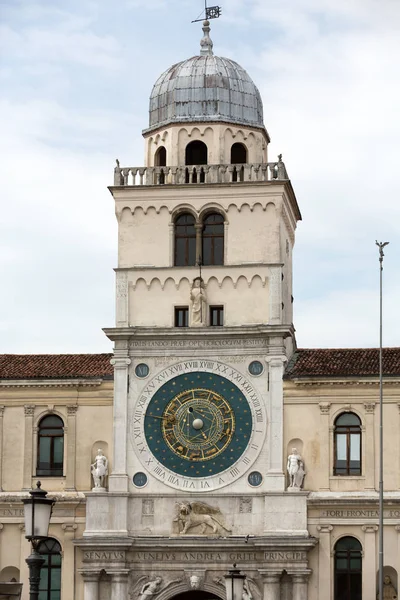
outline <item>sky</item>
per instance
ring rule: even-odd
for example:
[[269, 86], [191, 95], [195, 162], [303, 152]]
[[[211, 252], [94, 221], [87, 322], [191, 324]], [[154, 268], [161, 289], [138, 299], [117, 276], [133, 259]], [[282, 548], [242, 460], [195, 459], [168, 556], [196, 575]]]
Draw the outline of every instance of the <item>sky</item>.
[[[112, 197], [106, 187], [112, 184], [116, 157], [126, 166], [144, 164], [142, 131], [148, 124], [148, 100], [153, 83], [166, 68], [199, 52], [201, 23], [190, 24], [203, 10], [202, 0], [124, 0], [114, 3], [103, 0], [2, 0], [0, 7], [0, 185], [1, 189], [0, 260], [2, 291], [0, 298], [0, 353], [56, 353], [109, 352], [113, 348], [101, 329], [114, 325], [114, 269], [117, 264], [117, 230]], [[400, 101], [400, 3], [396, 0], [279, 0], [222, 0], [222, 17], [211, 22], [215, 54], [233, 59], [243, 66], [259, 88], [263, 99], [265, 124], [271, 137], [269, 160], [282, 153], [304, 219], [297, 226], [294, 262], [294, 318], [298, 347], [370, 347], [379, 345], [379, 267], [377, 241], [389, 241], [384, 257], [384, 346], [400, 346], [400, 181], [399, 177]]]

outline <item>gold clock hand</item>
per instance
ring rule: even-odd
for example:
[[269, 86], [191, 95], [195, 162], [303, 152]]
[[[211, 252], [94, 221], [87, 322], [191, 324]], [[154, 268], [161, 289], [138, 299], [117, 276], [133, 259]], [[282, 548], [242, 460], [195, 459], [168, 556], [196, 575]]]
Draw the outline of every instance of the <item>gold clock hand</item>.
[[175, 416], [169, 415], [171, 416], [158, 416], [150, 414], [149, 415], [145, 415], [154, 418], [163, 420], [167, 420], [169, 422], [174, 423], [176, 419], [175, 420]]

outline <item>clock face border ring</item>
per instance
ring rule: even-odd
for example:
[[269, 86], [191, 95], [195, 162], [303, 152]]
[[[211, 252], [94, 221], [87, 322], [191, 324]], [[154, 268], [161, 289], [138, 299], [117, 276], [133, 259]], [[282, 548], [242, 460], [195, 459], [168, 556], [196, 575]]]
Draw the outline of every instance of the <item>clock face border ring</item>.
[[[137, 398], [135, 406], [130, 405], [130, 441], [136, 455], [146, 472], [172, 488], [180, 490], [203, 492], [220, 489], [230, 484], [249, 472], [263, 447], [267, 429], [267, 418], [263, 398], [251, 381], [233, 367], [217, 361], [203, 360], [193, 360], [191, 361], [182, 361], [168, 367], [153, 377], [142, 389]], [[230, 464], [228, 468], [208, 476], [191, 477], [185, 474], [175, 472], [160, 462], [150, 449], [145, 431], [145, 417], [147, 409], [156, 393], [167, 383], [181, 375], [189, 376], [196, 372], [213, 375], [220, 375], [219, 379], [225, 379], [235, 386], [244, 397], [250, 409], [252, 422], [251, 431], [246, 447], [234, 463]]]

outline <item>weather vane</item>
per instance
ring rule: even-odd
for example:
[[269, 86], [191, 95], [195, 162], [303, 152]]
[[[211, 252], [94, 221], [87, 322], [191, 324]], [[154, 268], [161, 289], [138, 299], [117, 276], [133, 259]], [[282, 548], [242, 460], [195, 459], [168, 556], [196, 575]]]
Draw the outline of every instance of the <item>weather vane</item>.
[[198, 18], [192, 21], [192, 23], [197, 22], [204, 20], [204, 18], [207, 20], [214, 19], [220, 17], [221, 13], [221, 7], [217, 6], [209, 7], [207, 7], [207, 0], [205, 0], [205, 7], [204, 14], [205, 12], [205, 17], [200, 16], [203, 15], [203, 10], [200, 14]]

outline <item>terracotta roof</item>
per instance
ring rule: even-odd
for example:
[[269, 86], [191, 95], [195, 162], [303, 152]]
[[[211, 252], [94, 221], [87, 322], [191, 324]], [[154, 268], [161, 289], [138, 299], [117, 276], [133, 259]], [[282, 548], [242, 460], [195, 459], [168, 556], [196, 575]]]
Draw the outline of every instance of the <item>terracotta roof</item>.
[[105, 377], [109, 378], [113, 376], [113, 368], [110, 362], [113, 354], [72, 354], [58, 355], [60, 354], [32, 355], [5, 354], [0, 356], [0, 379], [12, 380], [23, 379], [39, 379], [94, 378]]
[[[379, 376], [379, 349], [373, 348], [357, 348], [355, 349], [298, 349], [288, 363], [285, 374], [285, 379], [292, 379], [306, 377], [358, 377]], [[385, 376], [400, 376], [400, 347], [383, 349], [383, 372]]]

